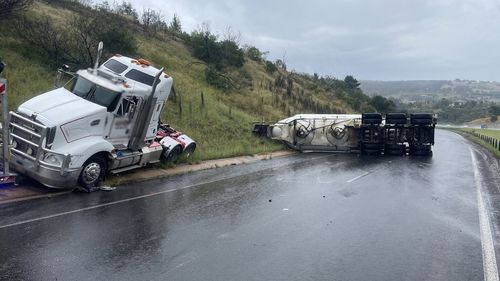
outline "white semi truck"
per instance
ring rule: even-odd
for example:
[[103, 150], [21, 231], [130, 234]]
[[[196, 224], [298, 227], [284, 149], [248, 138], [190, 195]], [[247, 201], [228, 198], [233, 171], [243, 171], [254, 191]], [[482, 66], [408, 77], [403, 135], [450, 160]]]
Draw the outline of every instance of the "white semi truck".
[[157, 69], [144, 59], [135, 59], [119, 55], [114, 56], [98, 67], [98, 61], [103, 48], [101, 43], [94, 68], [76, 71], [70, 90], [61, 87], [30, 99], [19, 106], [16, 112], [11, 112], [9, 121], [11, 144], [10, 164], [13, 169], [34, 179], [47, 186], [57, 188], [69, 188], [79, 185], [88, 191], [93, 191], [107, 172], [117, 173], [165, 160], [171, 160], [183, 153], [190, 155], [196, 148], [196, 141], [160, 122], [160, 116], [170, 93], [173, 81], [162, 69]]
[[327, 151], [359, 153], [377, 155], [383, 154], [388, 155], [403, 155], [408, 154], [412, 155], [429, 156], [433, 154], [431, 148], [434, 143], [434, 133], [437, 117], [428, 113], [416, 113], [408, 115], [404, 113], [387, 113], [384, 118], [381, 113], [365, 113], [363, 114], [299, 114], [276, 122], [255, 124], [253, 131], [259, 135], [282, 141], [293, 149], [301, 151]]

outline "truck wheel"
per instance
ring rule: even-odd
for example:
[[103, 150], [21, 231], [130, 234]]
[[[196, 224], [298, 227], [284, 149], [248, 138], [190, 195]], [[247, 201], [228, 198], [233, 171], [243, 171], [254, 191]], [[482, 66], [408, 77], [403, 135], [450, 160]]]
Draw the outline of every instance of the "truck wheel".
[[163, 161], [163, 162], [168, 163], [172, 163], [176, 161], [181, 153], [181, 149], [179, 145], [177, 146], [175, 146], [171, 151], [165, 150], [162, 155]]
[[106, 171], [106, 163], [102, 157], [98, 156], [91, 156], [83, 165], [83, 167], [79, 177], [78, 182], [85, 190], [85, 191], [90, 192], [94, 190], [97, 186], [98, 182], [102, 179]]
[[190, 157], [194, 152], [196, 148], [196, 144], [194, 143], [192, 143], [188, 145], [183, 152], [186, 158]]

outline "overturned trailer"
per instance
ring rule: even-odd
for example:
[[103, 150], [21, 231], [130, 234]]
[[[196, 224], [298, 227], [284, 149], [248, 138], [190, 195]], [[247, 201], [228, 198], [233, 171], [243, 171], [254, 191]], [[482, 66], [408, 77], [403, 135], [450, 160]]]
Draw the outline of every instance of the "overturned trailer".
[[436, 117], [428, 113], [417, 113], [408, 115], [404, 113], [389, 113], [384, 117], [378, 113], [364, 113], [362, 114], [299, 114], [277, 122], [269, 123], [258, 123], [254, 124], [253, 132], [258, 135], [282, 141], [293, 149], [301, 151], [328, 151], [358, 153], [376, 155], [382, 154], [389, 155], [417, 155], [428, 156], [432, 155], [432, 146], [434, 142], [434, 133], [436, 122]]

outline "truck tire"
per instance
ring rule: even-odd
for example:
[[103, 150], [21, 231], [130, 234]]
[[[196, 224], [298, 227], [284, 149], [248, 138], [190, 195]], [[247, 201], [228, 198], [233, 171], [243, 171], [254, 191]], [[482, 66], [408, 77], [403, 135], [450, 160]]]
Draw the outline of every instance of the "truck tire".
[[377, 125], [381, 124], [382, 120], [382, 115], [379, 113], [363, 113], [362, 116], [362, 124], [371, 125]]
[[91, 157], [83, 164], [81, 173], [80, 174], [78, 180], [79, 185], [86, 191], [89, 192], [96, 190], [97, 186], [99, 182], [104, 176], [107, 168], [105, 160], [101, 156], [95, 155]]
[[180, 145], [178, 145], [171, 149], [171, 151], [166, 150], [162, 153], [162, 157], [161, 157], [164, 163], [172, 163], [176, 161], [182, 152]]
[[386, 124], [395, 125], [403, 125], [407, 123], [407, 118], [406, 114], [402, 113], [388, 113], [386, 116]]
[[433, 120], [433, 118], [432, 114], [426, 113], [414, 113], [416, 114], [411, 114], [410, 117], [411, 124], [416, 125], [431, 125]]
[[196, 148], [196, 144], [194, 143], [189, 144], [184, 150], [183, 153], [186, 158], [190, 157], [194, 152]]
[[411, 122], [413, 125], [431, 125], [432, 123], [432, 119], [424, 119], [420, 118], [418, 119], [412, 119]]

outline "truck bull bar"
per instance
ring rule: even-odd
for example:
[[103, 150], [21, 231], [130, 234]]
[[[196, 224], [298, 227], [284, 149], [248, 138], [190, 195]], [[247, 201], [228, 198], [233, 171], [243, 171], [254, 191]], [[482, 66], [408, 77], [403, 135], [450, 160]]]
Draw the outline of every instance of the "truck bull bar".
[[[34, 166], [37, 171], [42, 166], [49, 169], [58, 170], [62, 177], [65, 175], [69, 166], [71, 159], [71, 155], [57, 152], [51, 150], [46, 148], [48, 127], [16, 113], [11, 111], [9, 123], [11, 140], [10, 141], [12, 153], [21, 156], [34, 162]], [[59, 164], [55, 164], [44, 161], [47, 154], [51, 154], [62, 159]]]

